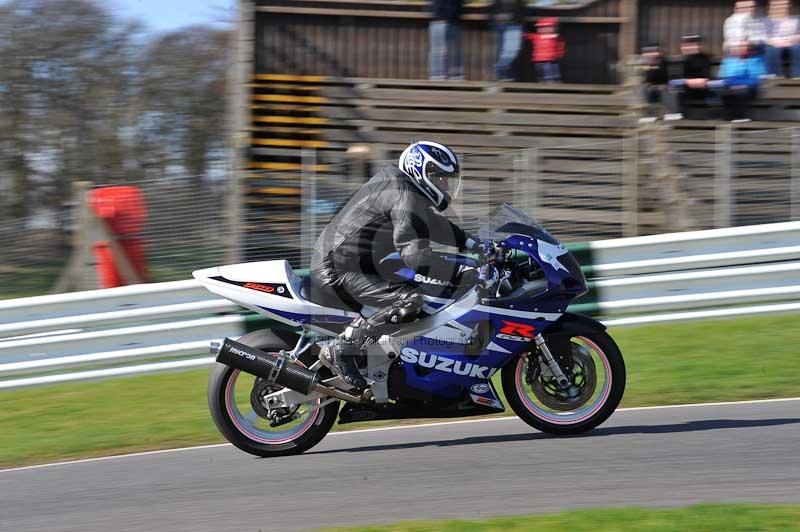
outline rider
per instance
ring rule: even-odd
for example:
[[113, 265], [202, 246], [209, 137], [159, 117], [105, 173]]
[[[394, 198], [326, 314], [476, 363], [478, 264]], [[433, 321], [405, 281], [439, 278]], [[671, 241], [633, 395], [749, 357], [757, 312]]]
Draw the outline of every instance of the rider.
[[480, 242], [440, 214], [457, 194], [460, 183], [459, 163], [452, 150], [442, 144], [429, 141], [412, 142], [402, 153], [397, 167], [390, 165], [383, 168], [358, 191], [328, 225], [317, 240], [311, 264], [312, 287], [327, 297], [338, 297], [356, 312], [363, 306], [379, 308], [368, 320], [361, 316], [355, 319], [329, 348], [332, 365], [345, 381], [358, 389], [366, 389], [367, 383], [358, 370], [354, 357], [378, 337], [377, 327], [390, 323], [412, 322], [420, 316], [423, 304], [421, 295], [415, 285], [388, 280], [381, 274], [380, 260], [394, 252], [398, 252], [404, 263], [417, 274], [415, 280], [437, 288], [474, 284], [477, 275], [474, 270], [449, 262], [432, 251], [430, 241], [457, 247], [460, 251], [478, 249]]

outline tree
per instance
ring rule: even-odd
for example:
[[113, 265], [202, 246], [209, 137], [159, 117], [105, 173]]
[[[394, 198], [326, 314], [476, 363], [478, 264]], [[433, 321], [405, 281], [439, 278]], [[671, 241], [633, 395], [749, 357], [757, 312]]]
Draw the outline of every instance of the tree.
[[72, 182], [77, 179], [101, 183], [122, 182], [148, 177], [159, 177], [175, 172], [197, 176], [198, 182], [222, 156], [226, 49], [230, 38], [226, 31], [196, 26], [148, 39], [138, 23], [115, 18], [100, 0], [13, 0], [0, 5], [0, 55], [3, 59], [0, 77], [0, 216], [25, 217], [38, 209], [57, 211], [68, 201]]
[[158, 168], [162, 173], [171, 168], [193, 176], [200, 185], [213, 164], [221, 160], [224, 153], [224, 140], [225, 92], [227, 52], [231, 36], [230, 32], [202, 26], [194, 26], [161, 36], [149, 45], [142, 58], [140, 69], [142, 78], [141, 97], [142, 105], [141, 128], [145, 135], [148, 153], [159, 155]]

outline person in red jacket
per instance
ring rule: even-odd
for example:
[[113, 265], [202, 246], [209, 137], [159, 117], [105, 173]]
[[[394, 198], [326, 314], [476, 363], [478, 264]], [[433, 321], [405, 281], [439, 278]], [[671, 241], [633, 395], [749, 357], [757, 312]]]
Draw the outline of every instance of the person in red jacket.
[[537, 33], [526, 33], [525, 37], [531, 41], [533, 47], [532, 56], [532, 62], [534, 63], [538, 80], [545, 82], [561, 82], [559, 62], [565, 53], [565, 45], [558, 32], [558, 19], [554, 17], [545, 17], [536, 22]]

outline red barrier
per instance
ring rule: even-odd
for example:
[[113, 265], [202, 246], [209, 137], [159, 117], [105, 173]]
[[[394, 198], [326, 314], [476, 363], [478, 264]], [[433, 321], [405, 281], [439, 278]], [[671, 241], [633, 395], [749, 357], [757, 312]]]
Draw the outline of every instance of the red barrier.
[[[145, 227], [147, 212], [144, 197], [140, 189], [134, 186], [116, 186], [95, 189], [89, 192], [89, 205], [93, 212], [106, 226], [113, 235], [135, 272], [143, 281], [147, 281], [147, 269], [145, 253], [145, 241], [139, 235]], [[98, 276], [101, 288], [107, 288], [126, 285], [125, 278], [113, 254], [111, 243], [107, 241], [98, 241], [93, 246]]]

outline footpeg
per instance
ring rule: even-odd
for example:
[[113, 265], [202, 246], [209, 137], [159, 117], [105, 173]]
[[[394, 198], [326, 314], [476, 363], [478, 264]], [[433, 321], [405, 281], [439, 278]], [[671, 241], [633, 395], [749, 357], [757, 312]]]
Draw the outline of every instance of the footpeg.
[[335, 368], [333, 363], [333, 359], [332, 348], [330, 343], [322, 345], [318, 354], [318, 358], [322, 364], [331, 370], [335, 372]]

